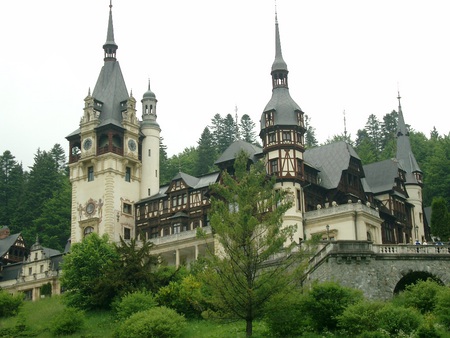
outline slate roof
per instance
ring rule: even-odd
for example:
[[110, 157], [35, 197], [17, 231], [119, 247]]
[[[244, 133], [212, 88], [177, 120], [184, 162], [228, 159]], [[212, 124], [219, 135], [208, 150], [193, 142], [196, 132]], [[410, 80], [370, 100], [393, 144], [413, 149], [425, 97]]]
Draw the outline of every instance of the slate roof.
[[[219, 176], [219, 172], [210, 173], [197, 178], [197, 177], [192, 176], [185, 173], [179, 172], [172, 180], [180, 179], [180, 178], [184, 180], [189, 187], [195, 189], [199, 189], [204, 187], [208, 187], [209, 185], [217, 182]], [[141, 200], [137, 203], [142, 203], [148, 201], [157, 200], [166, 196], [167, 196], [166, 192], [170, 185], [170, 183], [160, 187], [158, 194], [156, 194], [150, 197]]]
[[342, 175], [342, 171], [348, 169], [351, 156], [359, 160], [359, 157], [352, 146], [343, 141], [342, 141], [308, 149], [304, 152], [304, 161], [308, 164], [319, 170], [319, 176], [321, 180], [321, 185], [327, 189], [336, 189], [339, 183]]
[[20, 235], [20, 233], [16, 233], [18, 234], [13, 234], [3, 239], [0, 239], [0, 258], [3, 257], [16, 242]]
[[262, 148], [242, 140], [237, 140], [230, 145], [215, 162], [214, 164], [218, 165], [229, 161], [233, 161], [239, 153], [242, 150], [248, 154], [248, 158], [254, 163], [262, 156]]
[[386, 160], [366, 165], [363, 166], [367, 182], [375, 194], [392, 190], [395, 184], [395, 180], [398, 176], [398, 170], [402, 169], [400, 163], [394, 159]]

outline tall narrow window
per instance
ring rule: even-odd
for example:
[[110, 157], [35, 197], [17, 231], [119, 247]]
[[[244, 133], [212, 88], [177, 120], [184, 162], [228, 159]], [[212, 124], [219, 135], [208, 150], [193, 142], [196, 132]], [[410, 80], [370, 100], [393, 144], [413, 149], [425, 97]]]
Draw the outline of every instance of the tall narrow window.
[[124, 239], [126, 240], [130, 240], [131, 238], [131, 229], [125, 227], [124, 230]]
[[131, 169], [130, 167], [126, 167], [125, 180], [126, 182], [130, 182], [131, 180]]
[[151, 149], [148, 149], [148, 157], [151, 157]]
[[88, 168], [88, 181], [93, 181], [94, 179], [94, 168], [95, 167], [91, 166], [89, 167]]
[[272, 159], [274, 160], [270, 160], [270, 164], [271, 174], [275, 174], [278, 173], [278, 163], [277, 159]]

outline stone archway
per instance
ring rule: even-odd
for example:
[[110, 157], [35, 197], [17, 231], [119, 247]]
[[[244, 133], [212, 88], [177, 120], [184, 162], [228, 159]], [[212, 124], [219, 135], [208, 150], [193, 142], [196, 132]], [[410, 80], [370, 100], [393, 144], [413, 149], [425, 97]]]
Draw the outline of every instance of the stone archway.
[[444, 285], [444, 284], [441, 279], [431, 273], [423, 271], [410, 271], [400, 279], [397, 283], [394, 289], [394, 295], [396, 295], [401, 292], [404, 291], [407, 285], [414, 284], [418, 282], [419, 281], [426, 281], [427, 279], [431, 279], [440, 285]]

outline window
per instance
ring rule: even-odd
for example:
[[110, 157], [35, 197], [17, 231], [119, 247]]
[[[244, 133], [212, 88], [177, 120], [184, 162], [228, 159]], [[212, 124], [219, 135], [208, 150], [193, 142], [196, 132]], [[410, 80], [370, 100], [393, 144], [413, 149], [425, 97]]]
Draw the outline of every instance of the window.
[[288, 131], [283, 131], [282, 136], [283, 141], [288, 142], [292, 141], [291, 140], [291, 133]]
[[88, 180], [89, 182], [94, 180], [94, 168], [95, 167], [91, 166], [89, 167], [88, 168]]
[[88, 236], [90, 234], [94, 231], [94, 228], [91, 226], [89, 226], [85, 228], [84, 231], [84, 237]]
[[40, 273], [43, 273], [44, 269], [44, 265], [40, 265]]
[[132, 181], [131, 180], [131, 169], [130, 167], [126, 167], [125, 177], [125, 181], [128, 182]]
[[268, 136], [268, 144], [271, 144], [276, 142], [276, 135], [273, 131], [272, 133], [269, 133]]
[[176, 234], [180, 233], [181, 224], [179, 223], [175, 224], [174, 223], [173, 229], [173, 233]]
[[131, 229], [127, 228], [124, 228], [124, 239], [126, 240], [130, 240], [131, 238]]
[[150, 238], [155, 238], [159, 237], [158, 227], [152, 227], [150, 230]]
[[151, 157], [151, 149], [148, 149], [148, 157]]
[[278, 163], [277, 159], [272, 159], [274, 160], [270, 160], [270, 166], [271, 174], [275, 174], [278, 173]]
[[132, 205], [127, 203], [123, 203], [123, 213], [128, 214], [132, 214]]
[[29, 271], [29, 275], [32, 275], [32, 269], [30, 266], [28, 273]]

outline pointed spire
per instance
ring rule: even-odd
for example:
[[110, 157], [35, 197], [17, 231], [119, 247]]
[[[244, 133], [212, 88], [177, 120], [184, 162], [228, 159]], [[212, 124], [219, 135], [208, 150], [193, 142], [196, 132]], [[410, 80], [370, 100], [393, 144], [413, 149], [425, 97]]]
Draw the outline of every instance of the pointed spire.
[[272, 72], [279, 70], [283, 70], [287, 72], [287, 65], [284, 60], [282, 54], [280, 35], [279, 30], [279, 26], [277, 16], [277, 12], [275, 12], [275, 51], [276, 49], [275, 59], [272, 66]]
[[110, 6], [109, 17], [107, 34], [107, 38], [105, 43], [103, 46], [103, 48], [105, 52], [105, 56], [104, 60], [107, 61], [116, 60], [116, 52], [118, 48], [118, 47], [114, 40], [114, 31], [113, 27], [112, 10], [112, 0], [110, 0]]
[[407, 130], [403, 115], [401, 105], [401, 99], [399, 91], [398, 92], [398, 97], [397, 95], [398, 103], [398, 119], [397, 132], [397, 136], [399, 136], [403, 135], [408, 136], [409, 134], [409, 132]]
[[402, 169], [406, 171], [406, 184], [422, 184], [422, 172], [418, 164], [412, 151], [409, 137], [409, 133], [406, 127], [401, 106], [400, 98], [401, 99], [399, 91], [398, 92], [398, 105], [397, 146], [396, 157], [401, 165]]

